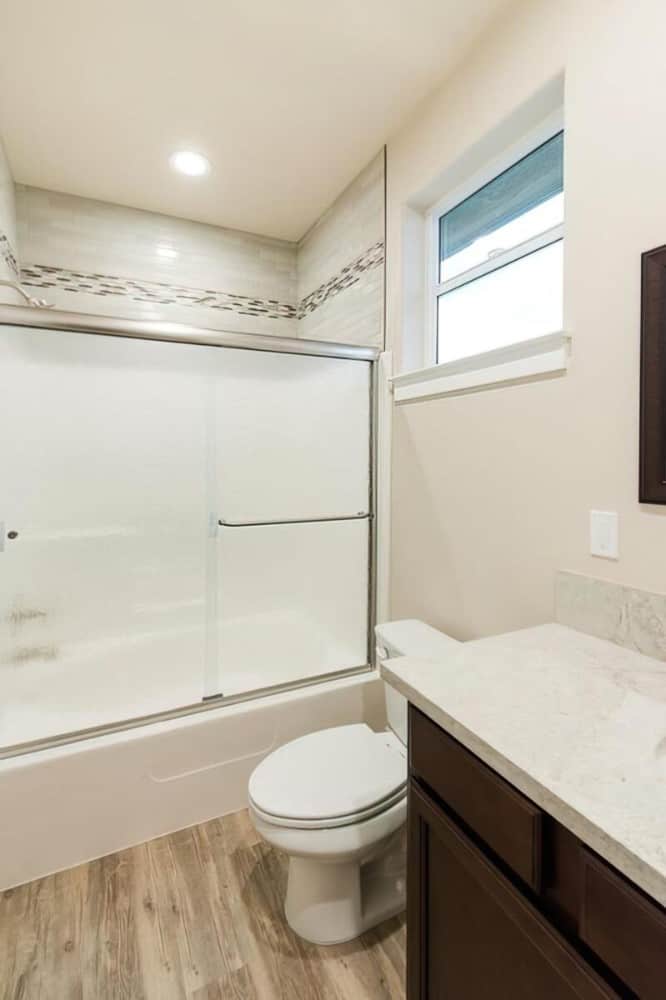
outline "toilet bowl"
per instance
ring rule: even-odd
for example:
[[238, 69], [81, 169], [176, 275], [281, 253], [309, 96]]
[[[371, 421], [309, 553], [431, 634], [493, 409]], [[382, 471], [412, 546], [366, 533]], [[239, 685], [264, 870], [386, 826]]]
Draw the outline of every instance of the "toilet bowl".
[[[290, 856], [285, 912], [287, 921], [300, 936], [319, 944], [330, 944], [352, 939], [377, 922], [401, 911], [404, 905], [404, 875], [401, 850], [397, 849], [390, 865], [387, 850], [406, 823], [406, 770], [405, 749], [393, 733], [375, 733], [363, 723], [316, 732], [291, 742], [270, 755], [253, 773], [249, 787], [250, 812], [256, 828], [263, 838]], [[381, 857], [383, 864], [371, 864]]]
[[[405, 838], [407, 771], [407, 703], [394, 689], [386, 688], [389, 730], [377, 733], [362, 722], [315, 732], [286, 744], [269, 754], [256, 768], [249, 781], [249, 813], [260, 836], [290, 857], [284, 915], [292, 929], [306, 940], [323, 945], [345, 942], [403, 910], [405, 903]], [[379, 656], [409, 655], [441, 659], [460, 644], [419, 621], [404, 621], [376, 627]]]

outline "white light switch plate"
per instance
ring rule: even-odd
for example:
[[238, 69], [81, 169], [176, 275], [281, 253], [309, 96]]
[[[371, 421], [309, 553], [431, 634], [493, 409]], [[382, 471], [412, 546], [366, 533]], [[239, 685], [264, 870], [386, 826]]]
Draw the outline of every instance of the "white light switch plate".
[[618, 516], [617, 512], [590, 510], [590, 551], [592, 555], [610, 559], [619, 559], [619, 539]]

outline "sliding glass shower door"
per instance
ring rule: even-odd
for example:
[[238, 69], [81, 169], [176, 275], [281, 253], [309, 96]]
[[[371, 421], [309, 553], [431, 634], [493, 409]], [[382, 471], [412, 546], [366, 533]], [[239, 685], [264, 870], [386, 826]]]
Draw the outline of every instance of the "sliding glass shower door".
[[365, 665], [367, 660], [370, 503], [369, 443], [370, 367], [369, 362], [55, 331], [0, 327], [0, 749], [195, 705], [208, 696], [235, 696]]
[[7, 328], [0, 331], [0, 520], [3, 524], [0, 558], [0, 743], [7, 745], [101, 725], [190, 703], [202, 697], [206, 622], [206, 552], [205, 349], [127, 339]]
[[366, 362], [332, 358], [222, 349], [216, 354], [215, 379], [216, 503], [219, 517], [216, 573], [218, 654], [210, 660], [205, 693], [232, 695], [364, 665], [367, 661], [370, 495], [370, 365]]

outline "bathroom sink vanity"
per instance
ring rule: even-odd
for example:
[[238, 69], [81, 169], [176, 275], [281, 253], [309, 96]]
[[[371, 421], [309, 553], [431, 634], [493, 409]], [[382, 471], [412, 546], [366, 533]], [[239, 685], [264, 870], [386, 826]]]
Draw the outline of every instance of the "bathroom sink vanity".
[[666, 760], [662, 755], [666, 724], [666, 668], [662, 663], [559, 626], [545, 626], [466, 644], [446, 664], [405, 659], [389, 661], [381, 667], [385, 680], [409, 698], [408, 901], [408, 1000], [592, 1000], [621, 997], [662, 1000], [666, 994]]

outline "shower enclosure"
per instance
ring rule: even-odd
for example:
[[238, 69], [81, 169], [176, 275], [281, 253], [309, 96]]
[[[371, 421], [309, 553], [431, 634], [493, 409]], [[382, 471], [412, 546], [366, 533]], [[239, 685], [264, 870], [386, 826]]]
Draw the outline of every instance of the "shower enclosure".
[[207, 708], [369, 668], [374, 578], [373, 477], [374, 350], [298, 340], [219, 334], [165, 324], [135, 323], [8, 307], [0, 310], [0, 756]]

